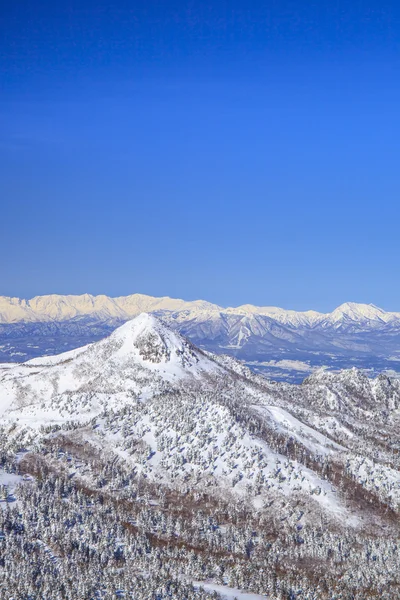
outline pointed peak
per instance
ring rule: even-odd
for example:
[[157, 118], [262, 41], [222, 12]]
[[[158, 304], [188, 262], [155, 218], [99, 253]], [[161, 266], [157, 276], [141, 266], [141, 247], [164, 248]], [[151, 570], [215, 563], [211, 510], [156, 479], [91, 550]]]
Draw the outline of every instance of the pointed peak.
[[125, 323], [115, 330], [115, 333], [119, 332], [123, 334], [129, 333], [138, 335], [145, 331], [153, 330], [166, 329], [166, 327], [158, 317], [153, 314], [145, 312], [143, 312], [133, 318], [129, 320]]
[[156, 335], [172, 333], [162, 322], [159, 318], [152, 314], [143, 312], [126, 322], [115, 330], [110, 337], [116, 339], [134, 342], [139, 337], [148, 334], [152, 334]]
[[163, 323], [161, 319], [150, 313], [143, 312], [133, 319], [125, 323], [113, 332], [110, 337], [103, 341], [106, 344], [115, 342], [118, 348], [117, 353], [120, 356], [127, 356], [133, 354], [139, 357], [143, 361], [149, 363], [164, 363], [176, 361], [182, 363], [182, 360], [188, 363], [192, 362], [197, 363], [198, 359], [196, 354], [197, 350], [193, 347], [189, 341]]
[[386, 313], [382, 309], [371, 304], [367, 304], [351, 302], [346, 302], [336, 308], [329, 316], [330, 320], [338, 320], [345, 316], [353, 320], [374, 320], [379, 319]]

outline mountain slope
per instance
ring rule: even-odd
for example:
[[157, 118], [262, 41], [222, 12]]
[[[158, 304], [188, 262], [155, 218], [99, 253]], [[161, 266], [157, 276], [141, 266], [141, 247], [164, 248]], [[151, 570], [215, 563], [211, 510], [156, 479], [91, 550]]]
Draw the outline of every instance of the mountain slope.
[[[7, 365], [0, 372], [0, 409], [8, 423], [17, 418], [19, 425], [37, 429], [44, 424], [63, 424], [70, 418], [86, 421], [97, 417], [106, 410], [136, 409], [136, 430], [145, 431], [144, 439], [153, 458], [143, 469], [149, 477], [153, 470], [162, 480], [167, 470], [181, 464], [183, 477], [198, 478], [201, 471], [206, 478], [212, 474], [214, 481], [231, 486], [236, 479], [237, 489], [251, 488], [250, 470], [246, 476], [245, 464], [252, 465], [251, 474], [270, 481], [269, 486], [275, 487], [274, 463], [283, 459], [261, 440], [254, 439], [246, 429], [236, 423], [229, 407], [233, 404], [248, 412], [247, 417], [252, 416], [252, 404], [258, 404], [263, 394], [259, 384], [238, 375], [235, 369], [214, 360], [210, 354], [206, 355], [155, 317], [144, 313], [115, 330], [109, 337], [94, 344], [56, 356], [32, 360], [12, 368]], [[318, 486], [325, 491], [320, 500], [335, 511], [343, 512], [325, 481], [304, 466], [302, 488], [310, 491]], [[299, 467], [290, 462], [280, 469], [282, 479], [281, 487], [289, 492], [298, 485]], [[180, 456], [183, 460], [182, 465], [171, 453], [183, 431], [191, 431], [186, 444], [181, 441]], [[240, 440], [236, 455], [243, 470], [236, 471], [231, 458], [233, 451], [228, 445], [231, 438]], [[186, 415], [182, 423], [164, 407], [166, 402]], [[267, 410], [266, 421], [276, 427], [274, 413]], [[167, 453], [159, 449], [159, 436], [170, 449]], [[188, 460], [195, 448], [199, 448], [196, 460]], [[344, 450], [333, 442], [326, 449]], [[225, 448], [226, 459], [220, 456], [221, 448]], [[126, 449], [126, 439], [121, 449]]]
[[5, 501], [8, 510], [0, 511], [0, 592], [7, 597], [31, 597], [36, 599], [133, 597], [138, 600], [173, 598], [180, 600], [211, 600], [211, 595], [198, 589], [201, 582], [208, 582], [209, 590], [225, 584], [276, 600], [284, 598], [398, 598], [400, 563], [397, 548], [400, 504], [399, 413], [400, 382], [383, 376], [373, 380], [354, 369], [336, 374], [318, 371], [299, 386], [268, 381], [233, 358], [201, 351], [154, 315], [141, 314], [99, 342], [56, 356], [39, 358], [20, 364], [0, 365], [0, 508]]
[[107, 390], [110, 395], [119, 392], [132, 395], [154, 393], [162, 388], [166, 382], [200, 378], [203, 373], [217, 373], [221, 368], [178, 334], [164, 326], [155, 316], [144, 313], [120, 327], [108, 337], [94, 344], [58, 355], [34, 359], [12, 369], [7, 366], [0, 370], [2, 393], [0, 400], [0, 410], [14, 409], [19, 410], [27, 405], [30, 412], [35, 411], [39, 402], [43, 404], [57, 398], [59, 402], [63, 395], [84, 394], [89, 390], [91, 394]]
[[[146, 431], [144, 439], [153, 458], [144, 469], [148, 476], [154, 469], [162, 479], [159, 465], [170, 466], [170, 456], [159, 448], [159, 435], [164, 439], [160, 447], [173, 448], [190, 422], [188, 442], [180, 442], [180, 463], [186, 475], [191, 478], [200, 470], [208, 475], [212, 474], [214, 483], [231, 486], [234, 479], [238, 489], [253, 490], [252, 476], [268, 483], [267, 490], [276, 486], [275, 462], [285, 460], [285, 467], [280, 467], [281, 479], [278, 489], [291, 493], [297, 488], [309, 492], [318, 487], [325, 492], [316, 501], [335, 511], [344, 513], [330, 487], [317, 471], [310, 470], [307, 461], [302, 467], [302, 483], [299, 488], [299, 465], [289, 457], [283, 459], [286, 437], [317, 456], [336, 456], [336, 461], [352, 447], [358, 449], [354, 439], [338, 437], [314, 418], [319, 413], [334, 417], [339, 424], [339, 430], [355, 431], [372, 418], [390, 428], [397, 423], [396, 412], [399, 406], [400, 383], [386, 378], [370, 380], [355, 370], [338, 374], [320, 372], [308, 378], [301, 387], [274, 384], [252, 373], [232, 358], [221, 359], [209, 353], [205, 354], [154, 316], [144, 313], [115, 330], [110, 336], [96, 343], [56, 356], [34, 359], [20, 365], [3, 365], [0, 369], [0, 409], [4, 422], [11, 423], [17, 419], [18, 426], [36, 429], [45, 424], [63, 424], [72, 418], [82, 423], [97, 418], [106, 411], [129, 410], [137, 431]], [[229, 436], [239, 440], [237, 454], [240, 467], [236, 472], [231, 459], [232, 450], [227, 448], [221, 457], [221, 448], [228, 444]], [[170, 413], [170, 405], [186, 416], [182, 422]], [[203, 448], [189, 460], [200, 440]], [[126, 450], [127, 439], [120, 446]], [[343, 411], [343, 416], [338, 417], [336, 411]], [[172, 435], [173, 443], [165, 438]]]

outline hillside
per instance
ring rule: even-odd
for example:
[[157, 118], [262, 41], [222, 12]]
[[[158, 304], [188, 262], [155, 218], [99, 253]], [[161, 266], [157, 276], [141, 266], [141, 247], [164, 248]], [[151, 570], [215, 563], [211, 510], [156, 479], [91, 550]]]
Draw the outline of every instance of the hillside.
[[37, 358], [21, 364], [0, 365], [0, 429], [2, 504], [0, 515], [0, 587], [2, 597], [61, 598], [107, 598], [112, 597], [200, 599], [218, 597], [222, 587], [270, 598], [393, 598], [399, 596], [398, 517], [400, 507], [399, 462], [399, 421], [400, 381], [381, 376], [371, 380], [354, 368], [334, 374], [319, 370], [299, 385], [270, 382], [231, 357], [202, 351], [154, 315], [140, 314], [100, 341], [56, 356]]

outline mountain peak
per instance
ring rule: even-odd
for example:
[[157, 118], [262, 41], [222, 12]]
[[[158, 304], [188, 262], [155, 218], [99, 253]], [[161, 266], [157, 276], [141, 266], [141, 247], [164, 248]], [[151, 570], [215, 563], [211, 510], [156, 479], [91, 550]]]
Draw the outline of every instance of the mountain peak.
[[109, 338], [100, 343], [115, 349], [112, 354], [121, 358], [131, 357], [143, 364], [150, 365], [169, 364], [170, 367], [186, 367], [193, 366], [200, 362], [200, 352], [185, 338], [177, 332], [172, 330], [167, 326], [155, 315], [144, 312], [128, 321], [114, 331]]
[[129, 335], [135, 337], [140, 334], [144, 331], [153, 330], [165, 329], [165, 326], [163, 326], [161, 319], [150, 313], [143, 312], [138, 315], [125, 323], [116, 330], [120, 335]]
[[346, 302], [336, 308], [329, 316], [329, 320], [336, 322], [340, 320], [345, 316], [355, 321], [382, 320], [386, 313], [380, 308], [372, 304], [367, 304], [351, 302]]
[[0, 397], [0, 414], [11, 407], [15, 410], [22, 406], [23, 401], [17, 381], [20, 375], [24, 378], [24, 388], [32, 390], [32, 410], [37, 410], [37, 405], [42, 401], [51, 402], [54, 397], [64, 393], [71, 394], [87, 393], [99, 395], [128, 393], [129, 399], [131, 393], [147, 396], [165, 389], [165, 385], [174, 390], [184, 380], [207, 384], [210, 374], [220, 374], [224, 369], [215, 361], [193, 345], [185, 338], [171, 329], [155, 316], [147, 313], [141, 313], [135, 318], [125, 323], [104, 339], [71, 351], [54, 356], [42, 357], [15, 366], [13, 373], [6, 371], [6, 377], [17, 374], [17, 378], [10, 378], [3, 404]]
[[154, 336], [160, 339], [169, 338], [175, 338], [168, 340], [172, 343], [179, 343], [182, 336], [172, 331], [162, 323], [161, 319], [151, 313], [142, 312], [139, 315], [128, 321], [119, 327], [111, 334], [110, 339], [115, 339], [127, 344], [133, 344], [135, 347], [140, 339], [147, 336]]

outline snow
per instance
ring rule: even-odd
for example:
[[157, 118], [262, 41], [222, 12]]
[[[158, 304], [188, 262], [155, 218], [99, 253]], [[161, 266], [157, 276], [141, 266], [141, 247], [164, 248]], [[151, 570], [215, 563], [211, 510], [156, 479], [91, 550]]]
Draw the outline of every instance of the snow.
[[[34, 414], [40, 414], [39, 405], [62, 394], [78, 393], [89, 386], [94, 389], [114, 386], [121, 391], [138, 394], [144, 394], [162, 389], [163, 382], [170, 382], [186, 379], [201, 379], [204, 373], [215, 374], [223, 372], [222, 367], [195, 348], [181, 336], [168, 328], [155, 316], [144, 313], [118, 328], [107, 338], [96, 343], [55, 356], [35, 359], [23, 364], [0, 366], [0, 414], [13, 407], [18, 410], [28, 402]], [[26, 406], [25, 416], [32, 411]]]
[[[244, 496], [260, 476], [266, 488], [257, 501], [271, 488], [286, 495], [300, 489], [313, 496], [317, 502], [346, 520], [345, 511], [332, 491], [328, 483], [310, 470], [272, 450], [264, 441], [256, 439], [234, 421], [227, 408], [211, 401], [220, 380], [227, 383], [233, 378], [231, 358], [226, 367], [194, 347], [183, 337], [166, 326], [154, 315], [143, 313], [115, 330], [108, 338], [82, 348], [53, 357], [35, 360], [0, 371], [0, 410], [3, 414], [3, 423], [17, 422], [19, 427], [28, 427], [39, 432], [42, 425], [60, 424], [72, 419], [86, 424], [106, 409], [118, 409], [144, 402], [147, 412], [136, 416], [134, 429], [136, 438], [144, 444], [145, 460], [134, 466], [149, 477], [167, 480], [176, 472], [175, 478], [192, 474], [203, 481], [211, 477], [236, 495]], [[169, 420], [168, 410], [152, 404], [151, 399], [167, 389], [179, 388], [180, 382], [197, 385], [192, 402], [196, 404], [196, 426], [187, 440], [180, 439], [182, 424]], [[258, 407], [268, 421], [273, 421], [278, 429], [295, 437], [317, 454], [340, 451], [341, 447], [302, 423], [284, 409], [273, 406]], [[106, 436], [104, 443], [126, 459], [130, 460], [120, 433], [100, 427]], [[246, 385], [242, 393], [259, 401], [260, 392]], [[202, 399], [202, 388], [208, 395]]]
[[223, 313], [227, 315], [240, 315], [249, 317], [258, 315], [267, 317], [278, 323], [296, 328], [313, 327], [318, 324], [333, 325], [349, 321], [361, 323], [387, 323], [400, 320], [400, 313], [388, 312], [371, 304], [362, 304], [351, 302], [344, 303], [330, 313], [320, 313], [314, 310], [298, 311], [271, 306], [260, 307], [249, 304], [225, 308], [203, 300], [188, 301], [166, 297], [159, 298], [141, 294], [135, 294], [114, 298], [103, 295], [93, 296], [89, 294], [77, 295], [53, 295], [37, 296], [29, 300], [0, 296], [0, 323], [63, 321], [79, 317], [91, 317], [105, 320], [109, 319], [128, 320], [143, 312], [151, 312], [180, 313], [190, 320], [206, 321]]
[[157, 298], [141, 294], [134, 294], [129, 296], [113, 298], [103, 295], [93, 296], [89, 294], [77, 295], [53, 295], [37, 296], [29, 300], [0, 296], [0, 323], [30, 322], [43, 321], [62, 321], [83, 316], [88, 316], [106, 319], [114, 319], [127, 320], [143, 312], [153, 312], [163, 310], [171, 311], [192, 308], [199, 310], [218, 310], [222, 308], [205, 301], [200, 300], [192, 302], [167, 297]]
[[316, 311], [311, 310], [302, 312], [293, 310], [288, 310], [276, 307], [260, 307], [248, 304], [233, 308], [226, 309], [226, 313], [241, 314], [247, 315], [254, 314], [261, 315], [270, 317], [280, 323], [295, 326], [308, 326], [316, 324], [323, 319], [325, 315]]
[[205, 591], [214, 592], [214, 591], [222, 595], [223, 600], [234, 600], [235, 598], [238, 600], [266, 600], [268, 596], [255, 594], [248, 592], [239, 590], [239, 589], [216, 584], [207, 582], [198, 582], [196, 581], [192, 583], [195, 588], [199, 588], [202, 587]]
[[334, 323], [342, 321], [347, 318], [353, 321], [359, 322], [370, 321], [375, 321], [388, 322], [397, 316], [395, 313], [387, 313], [382, 309], [370, 304], [360, 304], [351, 302], [347, 302], [336, 308], [333, 312], [326, 316], [326, 320]]
[[309, 364], [299, 360], [284, 359], [284, 360], [258, 361], [251, 361], [247, 362], [248, 365], [257, 366], [269, 367], [279, 369], [283, 369], [299, 371], [307, 373], [310, 373], [317, 369]]
[[316, 455], [327, 455], [331, 454], [335, 451], [346, 451], [345, 447], [338, 444], [319, 432], [301, 422], [287, 411], [280, 407], [274, 406], [266, 406], [264, 409], [260, 407], [255, 407], [260, 411], [270, 416], [272, 420], [276, 423], [278, 430], [283, 432], [288, 433], [300, 442]]
[[[87, 348], [92, 345], [87, 346], [79, 348], [59, 354], [50, 356], [44, 356], [32, 359], [23, 363], [27, 366], [38, 366], [40, 367], [56, 365], [70, 360], [80, 355]], [[2, 364], [1, 363], [0, 368], [6, 365]]]
[[[251, 373], [234, 359], [202, 352], [152, 314], [143, 313], [124, 324], [103, 340], [57, 356], [35, 359], [24, 364], [0, 366], [0, 412], [4, 426], [15, 424], [18, 431], [28, 428], [37, 435], [44, 435], [41, 427], [73, 420], [86, 426], [105, 412], [115, 411], [117, 415], [126, 410], [130, 417], [116, 416], [115, 424], [97, 421], [96, 434], [104, 449], [118, 454], [145, 476], [157, 481], [191, 481], [191, 485], [210, 484], [241, 498], [252, 497], [253, 504], [261, 506], [270, 493], [285, 496], [301, 492], [344, 522], [356, 523], [341, 499], [324, 476], [285, 456], [283, 446], [275, 445], [275, 438], [298, 440], [314, 456], [333, 457], [340, 461], [355, 436], [340, 421], [340, 413], [324, 415], [313, 407], [334, 410], [343, 406], [353, 409], [347, 392], [348, 386], [364, 399], [366, 408], [372, 410], [379, 398], [386, 398], [388, 384], [384, 377], [371, 381], [355, 369], [335, 374], [319, 371], [308, 378], [308, 382], [296, 389], [290, 386], [277, 386], [275, 396], [273, 385]], [[400, 492], [395, 482], [396, 472], [369, 466], [365, 473], [356, 460], [350, 467], [363, 482], [373, 470], [393, 502], [400, 499]], [[248, 417], [264, 420], [266, 437], [251, 434], [245, 420], [235, 419], [233, 401], [249, 410]], [[137, 443], [141, 449], [139, 458], [132, 449]], [[393, 409], [398, 405], [390, 390]]]
[[14, 493], [16, 486], [23, 481], [23, 477], [19, 475], [14, 474], [5, 472], [3, 469], [0, 469], [0, 486], [7, 486], [7, 498], [0, 498], [0, 510], [6, 510], [7, 504], [10, 502], [15, 502], [15, 498]]
[[4, 472], [1, 468], [0, 471], [0, 485], [6, 485], [12, 488], [13, 488], [21, 482], [22, 482], [22, 476], [10, 473]]

